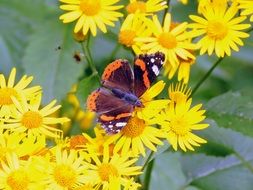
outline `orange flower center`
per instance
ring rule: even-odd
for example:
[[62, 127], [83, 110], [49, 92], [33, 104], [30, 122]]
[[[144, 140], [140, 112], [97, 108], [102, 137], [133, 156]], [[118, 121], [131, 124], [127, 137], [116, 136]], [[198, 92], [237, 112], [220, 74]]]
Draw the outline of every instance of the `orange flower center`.
[[136, 1], [134, 2], [133, 2], [129, 4], [128, 4], [126, 8], [129, 14], [132, 13], [136, 13], [138, 11], [141, 13], [145, 13], [146, 11], [146, 6], [145, 2], [141, 1]]
[[43, 119], [41, 115], [37, 112], [33, 111], [27, 111], [23, 116], [21, 121], [22, 125], [29, 129], [38, 128], [41, 126]]
[[131, 47], [134, 43], [134, 39], [136, 36], [136, 35], [135, 31], [129, 30], [122, 30], [124, 31], [120, 31], [119, 36], [119, 42], [124, 45], [128, 47]]
[[130, 119], [128, 123], [122, 130], [123, 135], [128, 137], [132, 138], [140, 136], [143, 132], [146, 126], [145, 127], [145, 122], [142, 120], [136, 117], [134, 117]]
[[53, 175], [55, 180], [60, 186], [65, 187], [72, 187], [75, 183], [77, 179], [77, 175], [75, 171], [70, 166], [63, 164], [59, 164], [61, 165], [57, 165], [54, 169], [54, 171]]
[[93, 16], [97, 14], [100, 10], [101, 7], [100, 0], [82, 0], [80, 3], [80, 8], [83, 13], [88, 16]]
[[185, 118], [181, 117], [177, 117], [173, 119], [173, 121], [172, 119], [170, 123], [171, 131], [177, 135], [178, 136], [185, 136], [189, 131], [188, 123]]
[[207, 28], [207, 35], [214, 40], [222, 40], [228, 33], [228, 27], [223, 23], [219, 21], [209, 21]]
[[16, 170], [10, 173], [8, 177], [7, 178], [7, 184], [12, 188], [10, 189], [20, 190], [24, 190], [28, 188], [29, 180], [27, 173], [23, 170], [19, 169], [17, 170]]
[[88, 141], [83, 135], [77, 135], [73, 137], [71, 137], [70, 142], [70, 148], [73, 149], [77, 149], [82, 146], [86, 144]]
[[158, 38], [158, 41], [160, 45], [164, 47], [164, 48], [171, 49], [175, 48], [177, 45], [177, 41], [176, 37], [169, 32], [163, 32], [163, 34], [162, 32]]
[[6, 87], [7, 88], [1, 88], [0, 91], [0, 106], [5, 105], [9, 105], [13, 104], [13, 102], [11, 98], [13, 96], [17, 98], [18, 95], [15, 89]]
[[102, 181], [109, 181], [109, 177], [111, 176], [118, 177], [119, 175], [117, 168], [115, 167], [111, 164], [107, 163], [103, 163], [98, 169], [98, 172], [100, 177]]

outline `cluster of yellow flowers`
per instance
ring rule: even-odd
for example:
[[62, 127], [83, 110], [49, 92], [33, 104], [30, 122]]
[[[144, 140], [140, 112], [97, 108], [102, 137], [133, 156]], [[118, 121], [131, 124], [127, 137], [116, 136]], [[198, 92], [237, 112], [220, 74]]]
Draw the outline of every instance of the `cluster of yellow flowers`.
[[[0, 95], [1, 99], [0, 106], [1, 119], [0, 128], [0, 157], [1, 161], [0, 176], [0, 189], [98, 189], [102, 186], [102, 189], [119, 190], [122, 186], [125, 190], [129, 189], [133, 190], [139, 188], [140, 184], [135, 182], [133, 177], [142, 173], [142, 167], [135, 165], [140, 155], [145, 156], [148, 149], [156, 151], [156, 145], [163, 145], [163, 139], [167, 139], [176, 151], [178, 146], [185, 151], [188, 149], [194, 150], [192, 146], [198, 146], [206, 141], [190, 132], [193, 130], [198, 130], [206, 128], [209, 124], [199, 124], [205, 117], [200, 104], [191, 108], [191, 98], [189, 98], [191, 91], [187, 89], [185, 85], [170, 86], [168, 90], [169, 98], [160, 100], [152, 100], [165, 88], [165, 83], [161, 80], [145, 92], [141, 99], [145, 107], [136, 109], [133, 116], [120, 133], [113, 135], [107, 135], [103, 129], [98, 126], [94, 128], [95, 134], [95, 138], [85, 133], [71, 137], [67, 137], [63, 138], [63, 134], [62, 130], [56, 128], [55, 124], [66, 124], [70, 120], [67, 118], [58, 118], [53, 116], [60, 106], [55, 106], [56, 100], [52, 101], [47, 105], [41, 108], [41, 103], [42, 91], [40, 86], [28, 87], [32, 81], [32, 77], [23, 76], [19, 82], [15, 83], [16, 69], [13, 68], [7, 81], [3, 75], [0, 75]], [[155, 127], [154, 124], [162, 126], [160, 128]]]
[[[206, 53], [210, 55], [214, 53], [219, 57], [230, 56], [232, 50], [239, 51], [238, 47], [243, 45], [242, 38], [247, 38], [249, 34], [242, 31], [250, 27], [250, 24], [242, 24], [248, 18], [244, 15], [250, 15], [250, 21], [253, 21], [253, 2], [249, 0], [200, 0], [198, 10], [200, 16], [190, 15], [190, 19], [194, 21], [193, 23], [173, 23], [171, 14], [167, 12], [168, 6], [166, 1], [160, 0], [151, 0], [143, 1], [131, 0], [126, 7], [127, 14], [119, 30], [118, 42], [132, 49], [136, 54], [143, 53], [152, 53], [160, 51], [166, 55], [165, 66], [165, 73], [171, 79], [178, 69], [178, 78], [181, 82], [175, 85], [170, 85], [168, 89], [167, 98], [161, 99], [155, 98], [165, 89], [165, 83], [161, 80], [147, 90], [140, 98], [144, 106], [135, 109], [131, 118], [126, 126], [118, 134], [108, 135], [98, 124], [94, 129], [95, 136], [84, 133], [70, 137], [64, 137], [63, 132], [58, 126], [71, 125], [69, 119], [65, 117], [55, 117], [55, 113], [61, 106], [54, 100], [45, 106], [41, 106], [42, 90], [40, 86], [29, 87], [33, 78], [25, 75], [19, 81], [15, 83], [16, 69], [12, 69], [8, 81], [4, 75], [0, 74], [0, 189], [13, 189], [84, 190], [100, 189], [107, 190], [135, 190], [142, 186], [135, 179], [143, 172], [144, 167], [136, 163], [141, 156], [145, 157], [148, 151], [157, 151], [157, 146], [163, 145], [165, 140], [169, 142], [174, 150], [182, 149], [183, 151], [194, 150], [194, 147], [207, 142], [193, 133], [192, 131], [206, 129], [209, 125], [201, 122], [205, 119], [204, 111], [201, 104], [192, 106], [191, 90], [187, 88], [190, 72], [190, 66], [195, 63], [195, 55], [199, 49], [201, 55]], [[65, 24], [77, 20], [74, 30], [76, 34], [86, 36], [90, 32], [93, 36], [97, 36], [97, 28], [103, 32], [107, 32], [106, 25], [115, 26], [115, 21], [125, 15], [119, 11], [124, 5], [116, 5], [120, 0], [60, 0], [63, 4], [59, 7], [67, 12], [59, 17]], [[80, 110], [77, 100], [70, 95], [69, 99], [83, 117], [84, 113]], [[162, 10], [166, 10], [161, 23], [156, 13]], [[187, 0], [180, 1], [186, 5]]]
[[[189, 23], [185, 22], [181, 23], [173, 22], [171, 14], [165, 13], [161, 23], [155, 13], [168, 8], [166, 2], [162, 0], [150, 0], [144, 1], [130, 0], [130, 2], [126, 7], [127, 15], [121, 26], [118, 37], [118, 42], [132, 49], [136, 54], [145, 53], [153, 53], [161, 50], [166, 56], [165, 73], [171, 79], [178, 70], [178, 80], [188, 84], [190, 72], [190, 66], [195, 63], [197, 51], [202, 55], [206, 53], [211, 56], [214, 52], [218, 57], [231, 56], [231, 50], [239, 51], [239, 46], [244, 45], [241, 39], [249, 37], [248, 33], [241, 31], [249, 28], [250, 24], [241, 23], [247, 19], [246, 15], [251, 15], [250, 21], [253, 20], [252, 11], [252, 0], [199, 0], [198, 10], [199, 16], [191, 15], [189, 16], [193, 23]], [[103, 1], [97, 0], [81, 1], [59, 0], [65, 4], [60, 6], [60, 8], [69, 12], [63, 15], [59, 18], [65, 23], [71, 22], [75, 20], [78, 20], [75, 26], [74, 32], [82, 31], [83, 35], [87, 35], [89, 29], [94, 37], [97, 35], [97, 27], [103, 32], [107, 32], [106, 25], [114, 26], [114, 22], [124, 15], [118, 11], [125, 6], [119, 5], [115, 5], [118, 1], [107, 0]], [[188, 1], [182, 1], [185, 5]]]

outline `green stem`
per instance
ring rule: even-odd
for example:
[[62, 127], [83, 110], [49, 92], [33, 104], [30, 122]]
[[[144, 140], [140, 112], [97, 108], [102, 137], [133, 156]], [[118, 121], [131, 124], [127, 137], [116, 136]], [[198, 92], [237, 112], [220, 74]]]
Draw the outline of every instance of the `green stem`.
[[143, 166], [142, 169], [143, 172], [145, 168], [148, 164], [154, 153], [155, 152], [151, 151]]
[[223, 58], [219, 58], [215, 63], [209, 70], [201, 79], [195, 86], [192, 91], [191, 96], [195, 93], [202, 84], [210, 75], [213, 71], [221, 62], [225, 57], [221, 57]]
[[89, 47], [90, 39], [90, 34], [88, 34], [87, 40], [81, 43], [82, 49], [86, 59], [92, 72], [92, 75], [96, 75], [99, 81], [100, 81], [100, 76], [99, 78], [98, 72], [96, 68], [92, 57], [91, 54]]
[[144, 190], [148, 190], [149, 188], [150, 180], [152, 171], [154, 164], [154, 160], [155, 159], [151, 160], [147, 166], [146, 173], [145, 171], [144, 183], [142, 189]]
[[164, 11], [163, 14], [163, 18], [162, 23], [164, 23], [166, 15], [169, 10], [170, 2], [170, 0], [167, 0], [167, 7]]

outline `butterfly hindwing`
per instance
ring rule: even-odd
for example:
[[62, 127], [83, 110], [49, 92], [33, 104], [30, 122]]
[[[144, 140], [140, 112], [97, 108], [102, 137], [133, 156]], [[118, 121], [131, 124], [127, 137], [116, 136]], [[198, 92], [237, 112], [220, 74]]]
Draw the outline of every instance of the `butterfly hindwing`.
[[98, 116], [98, 120], [101, 124], [102, 128], [104, 128], [105, 129], [107, 133], [114, 134], [119, 132], [123, 127], [127, 125], [127, 123], [131, 116], [133, 111], [133, 106], [129, 105], [124, 105], [126, 106], [121, 107], [106, 113]]
[[156, 79], [160, 72], [160, 70], [165, 60], [165, 57], [163, 53], [159, 52], [152, 54], [142, 54], [135, 58], [134, 67], [134, 92], [137, 97], [139, 97], [151, 86], [152, 82]]
[[115, 96], [108, 90], [104, 88], [100, 88], [91, 93], [87, 100], [87, 106], [89, 110], [94, 111], [98, 113], [98, 122], [102, 124], [100, 125], [105, 129], [107, 133], [112, 134], [118, 133], [127, 123], [127, 122], [131, 116], [133, 111], [133, 107], [131, 104], [127, 104], [126, 102], [119, 98]]
[[96, 113], [101, 114], [109, 112], [113, 110], [115, 110], [121, 107], [124, 107], [126, 103], [121, 99], [115, 96], [114, 95], [112, 92], [105, 88], [101, 87], [94, 91], [90, 94], [87, 100], [87, 108], [91, 111], [98, 112]]
[[129, 92], [133, 92], [133, 84], [134, 86], [133, 80], [134, 78], [132, 69], [128, 61], [126, 60], [118, 59], [111, 63], [106, 67], [102, 76], [102, 85], [107, 88], [112, 89], [116, 88], [129, 93]]

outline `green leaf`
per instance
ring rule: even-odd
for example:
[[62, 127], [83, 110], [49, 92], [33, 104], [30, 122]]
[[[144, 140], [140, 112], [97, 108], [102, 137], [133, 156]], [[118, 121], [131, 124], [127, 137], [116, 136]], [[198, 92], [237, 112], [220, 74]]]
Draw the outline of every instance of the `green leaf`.
[[152, 171], [151, 176], [151, 180], [149, 189], [154, 190], [152, 189], [165, 190], [169, 189], [172, 190], [178, 190], [182, 188], [186, 182], [186, 178], [183, 172], [182, 173], [181, 165], [179, 161], [180, 157], [180, 154], [178, 153], [175, 154], [171, 152], [164, 152], [166, 153], [160, 155], [156, 157], [153, 170]]
[[80, 107], [84, 108], [85, 106], [86, 101], [89, 94], [98, 87], [100, 83], [99, 84], [98, 76], [95, 74], [92, 75], [81, 80], [78, 84], [77, 88], [76, 95], [79, 101], [80, 105]]
[[[57, 18], [55, 18], [43, 23], [44, 24], [36, 28], [34, 34], [31, 36], [29, 45], [26, 49], [25, 55], [23, 61], [24, 67], [26, 72], [35, 76], [34, 82], [41, 85], [43, 87], [44, 97], [44, 102], [47, 102], [54, 98], [56, 98], [60, 100], [65, 97], [67, 92], [71, 89], [71, 86], [77, 82], [79, 77], [83, 74], [84, 70], [84, 65], [76, 62], [73, 56], [76, 51], [80, 51], [80, 45], [73, 40], [72, 31], [69, 27], [59, 22]], [[60, 49], [56, 48], [60, 46]]]
[[[210, 127], [199, 134], [208, 140], [208, 142], [214, 142], [218, 145], [224, 146], [231, 150], [231, 154], [225, 157], [221, 157], [209, 156], [203, 154], [189, 155], [182, 156], [181, 159], [182, 167], [184, 172], [187, 177], [187, 184], [192, 184], [200, 188], [207, 189], [227, 189], [234, 190], [241, 189], [248, 190], [252, 189], [253, 183], [253, 139], [249, 137], [245, 136], [238, 132], [228, 129], [218, 127], [215, 121], [209, 120]], [[233, 179], [233, 183], [231, 183], [231, 179]]]
[[11, 69], [11, 67], [17, 67], [21, 71], [22, 66], [21, 63], [24, 52], [26, 46], [29, 41], [29, 36], [33, 33], [33, 28], [37, 25], [41, 25], [44, 21], [45, 17], [55, 12], [54, 7], [46, 6], [45, 1], [43, 0], [21, 0], [23, 1], [17, 0], [1, 0], [0, 3], [0, 50], [1, 48], [0, 55], [1, 59], [0, 63], [1, 71], [2, 69], [5, 73]]
[[209, 120], [210, 127], [206, 130], [202, 131], [200, 135], [208, 140], [217, 144], [217, 146], [222, 145], [232, 150], [230, 155], [223, 157], [210, 156], [203, 154], [191, 154], [167, 152], [156, 157], [155, 163], [151, 178], [150, 189], [154, 189], [165, 190], [169, 188], [173, 190], [190, 189], [217, 190], [225, 190], [223, 189], [236, 190], [240, 189], [247, 190], [251, 190], [253, 185], [253, 139], [232, 130], [218, 127], [215, 121]]
[[207, 114], [207, 118], [209, 118], [213, 119], [217, 122], [220, 127], [230, 128], [243, 133], [243, 134], [253, 136], [253, 132], [252, 128], [253, 124], [253, 99], [251, 94], [249, 94], [241, 92], [229, 92], [217, 97], [216, 97], [209, 101], [207, 105], [206, 104]]

